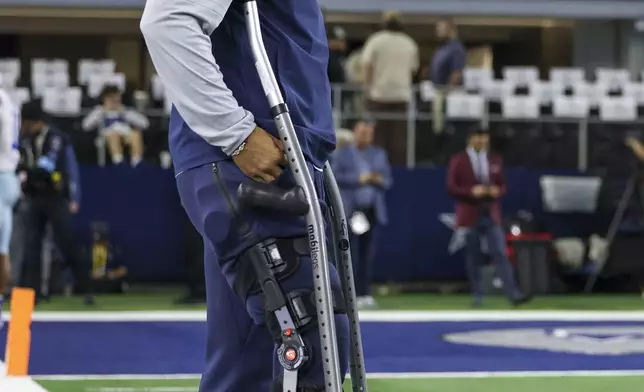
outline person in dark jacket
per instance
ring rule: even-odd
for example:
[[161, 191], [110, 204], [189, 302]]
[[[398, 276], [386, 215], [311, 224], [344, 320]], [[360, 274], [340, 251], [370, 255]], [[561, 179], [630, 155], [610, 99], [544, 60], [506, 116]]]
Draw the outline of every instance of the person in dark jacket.
[[73, 215], [80, 209], [81, 193], [78, 163], [70, 140], [67, 134], [47, 123], [39, 101], [31, 101], [22, 107], [22, 124], [23, 138], [20, 145], [21, 157], [19, 169], [26, 178], [23, 191], [27, 205], [26, 228], [27, 235], [23, 268], [22, 285], [35, 289], [37, 297], [41, 297], [42, 265], [41, 260], [43, 240], [48, 223], [52, 226], [55, 244], [72, 270], [75, 280], [77, 293], [85, 294], [84, 302], [89, 305], [95, 303], [90, 291], [91, 264], [81, 256], [73, 233], [72, 222]]

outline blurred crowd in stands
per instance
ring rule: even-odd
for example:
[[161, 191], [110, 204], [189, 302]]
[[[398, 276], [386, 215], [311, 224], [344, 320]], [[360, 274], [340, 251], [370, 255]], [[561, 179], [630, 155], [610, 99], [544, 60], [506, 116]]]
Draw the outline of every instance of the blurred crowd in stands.
[[[633, 81], [639, 78], [624, 69], [596, 69], [593, 76], [581, 68], [551, 68], [547, 80], [540, 79], [539, 68], [535, 66], [505, 67], [501, 76], [488, 67], [468, 67], [468, 50], [460, 40], [457, 27], [451, 19], [440, 19], [435, 26], [438, 46], [426, 64], [421, 63], [418, 44], [406, 32], [401, 16], [393, 11], [384, 14], [381, 29], [373, 33], [363, 45], [351, 51], [346, 31], [341, 25], [328, 25], [330, 55], [328, 74], [333, 87], [332, 97], [337, 128], [352, 128], [356, 121], [369, 116], [376, 120], [375, 143], [386, 150], [393, 165], [446, 164], [450, 155], [459, 150], [473, 126], [489, 130], [493, 146], [509, 165], [548, 168], [585, 169], [594, 165], [595, 155], [596, 130], [601, 133], [603, 122], [620, 122], [621, 131], [632, 131], [630, 124], [638, 119], [644, 105], [644, 84]], [[71, 135], [81, 163], [119, 163], [125, 159], [136, 166], [140, 160], [169, 166], [166, 130], [171, 103], [165, 96], [163, 84], [153, 75], [147, 86], [131, 85], [112, 59], [80, 60], [76, 65], [60, 59], [32, 59], [28, 62], [15, 59], [1, 59], [0, 64], [0, 86], [18, 104], [37, 99], [60, 127]], [[125, 134], [114, 107], [124, 107], [123, 115], [132, 131]], [[100, 113], [105, 113], [105, 122], [99, 125]], [[524, 152], [526, 145], [535, 147]]]

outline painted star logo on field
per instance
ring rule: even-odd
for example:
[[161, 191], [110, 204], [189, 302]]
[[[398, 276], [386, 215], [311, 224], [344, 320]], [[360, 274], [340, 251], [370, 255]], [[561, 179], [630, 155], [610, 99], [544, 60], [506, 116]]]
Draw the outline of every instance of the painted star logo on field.
[[465, 247], [466, 241], [465, 241], [467, 230], [463, 228], [457, 228], [456, 223], [456, 217], [454, 213], [443, 213], [438, 216], [439, 221], [453, 231], [448, 247], [448, 251], [451, 256], [456, 253]]
[[608, 326], [564, 326], [552, 329], [542, 328], [506, 329], [478, 330], [452, 333], [444, 336], [444, 340], [450, 343], [481, 346], [539, 350], [572, 354], [593, 355], [609, 355], [614, 356], [644, 354], [644, 327], [640, 326]]

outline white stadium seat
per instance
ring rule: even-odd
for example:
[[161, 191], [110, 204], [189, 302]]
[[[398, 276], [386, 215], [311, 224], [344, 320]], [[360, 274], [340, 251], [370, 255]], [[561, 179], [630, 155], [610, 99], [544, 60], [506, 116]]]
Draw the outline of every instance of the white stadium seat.
[[48, 88], [55, 88], [60, 89], [69, 87], [69, 74], [66, 72], [62, 72], [58, 73], [42, 73], [32, 74], [32, 92], [34, 98], [38, 98], [42, 97], [43, 92]]
[[124, 73], [115, 73], [113, 74], [96, 74], [91, 76], [88, 83], [87, 88], [87, 93], [89, 97], [94, 98], [98, 98], [104, 86], [109, 85], [114, 85], [118, 86], [121, 91], [124, 92], [126, 85], [126, 79]]
[[537, 67], [505, 67], [503, 70], [503, 79], [511, 83], [515, 86], [529, 86], [531, 83], [539, 80], [539, 71]]
[[77, 81], [79, 85], [87, 85], [93, 75], [111, 75], [115, 73], [116, 68], [116, 64], [114, 60], [108, 59], [97, 60], [89, 59], [81, 59], [78, 63]]
[[482, 90], [484, 84], [494, 79], [492, 70], [488, 68], [465, 68], [463, 72], [463, 83], [465, 88], [469, 90]]
[[81, 110], [82, 92], [80, 87], [68, 87], [63, 89], [53, 88], [47, 88], [43, 93], [42, 107], [45, 112], [57, 115], [76, 115], [80, 114]]

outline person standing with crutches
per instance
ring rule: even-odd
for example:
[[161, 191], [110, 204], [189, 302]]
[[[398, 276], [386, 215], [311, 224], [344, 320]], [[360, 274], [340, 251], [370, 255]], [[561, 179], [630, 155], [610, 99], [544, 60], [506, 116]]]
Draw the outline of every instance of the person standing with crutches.
[[[170, 147], [182, 203], [192, 222], [204, 238], [207, 288], [208, 328], [207, 366], [200, 385], [200, 392], [286, 391], [305, 392], [340, 391], [350, 357], [350, 329], [344, 295], [337, 271], [327, 263], [321, 205], [325, 208], [323, 168], [335, 145], [329, 83], [327, 76], [328, 49], [323, 18], [317, 0], [267, 0], [262, 2], [221, 0], [148, 0], [141, 22], [141, 28], [156, 69], [173, 104], [170, 125]], [[240, 209], [239, 186], [250, 181], [254, 184], [271, 184], [271, 191], [295, 189], [294, 199], [299, 199], [296, 184], [307, 199], [306, 221], [300, 216], [266, 208]], [[323, 295], [332, 293], [332, 301], [325, 301], [331, 312], [319, 311]], [[264, 41], [258, 31], [260, 24], [266, 34]]]

